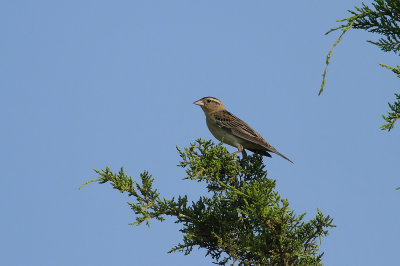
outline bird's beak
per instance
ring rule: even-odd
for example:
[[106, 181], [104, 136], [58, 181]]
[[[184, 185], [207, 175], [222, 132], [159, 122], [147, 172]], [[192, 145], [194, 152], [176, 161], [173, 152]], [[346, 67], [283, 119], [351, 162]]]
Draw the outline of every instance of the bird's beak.
[[193, 104], [201, 106], [205, 106], [204, 105], [203, 101], [199, 100], [198, 100], [193, 103]]

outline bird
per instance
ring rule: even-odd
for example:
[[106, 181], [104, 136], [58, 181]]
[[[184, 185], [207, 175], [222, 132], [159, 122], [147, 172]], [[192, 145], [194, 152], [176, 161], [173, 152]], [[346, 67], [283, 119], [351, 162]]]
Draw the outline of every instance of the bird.
[[269, 157], [272, 157], [270, 153], [275, 153], [292, 163], [294, 162], [282, 154], [270, 144], [257, 132], [246, 123], [228, 111], [222, 102], [218, 99], [214, 97], [204, 97], [192, 103], [199, 106], [200, 106], [204, 112], [206, 117], [206, 123], [213, 136], [224, 143], [237, 148], [239, 150], [230, 155], [235, 155], [242, 152], [242, 159], [247, 157], [246, 149], [254, 153]]

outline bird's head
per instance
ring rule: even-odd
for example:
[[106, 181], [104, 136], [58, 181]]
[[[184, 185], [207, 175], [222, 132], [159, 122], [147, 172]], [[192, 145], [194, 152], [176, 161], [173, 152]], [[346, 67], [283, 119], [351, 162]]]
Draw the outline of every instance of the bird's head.
[[225, 106], [224, 105], [221, 101], [216, 98], [212, 97], [204, 97], [194, 102], [194, 104], [199, 105], [203, 110], [206, 114], [207, 114], [219, 111], [226, 110]]

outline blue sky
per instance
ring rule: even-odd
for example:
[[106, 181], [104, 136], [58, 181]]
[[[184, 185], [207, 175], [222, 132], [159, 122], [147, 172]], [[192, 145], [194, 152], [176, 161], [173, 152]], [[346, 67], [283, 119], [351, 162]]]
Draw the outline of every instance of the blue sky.
[[212, 263], [203, 250], [196, 250], [188, 256], [166, 252], [183, 238], [172, 220], [152, 223], [150, 228], [129, 226], [135, 217], [126, 203], [129, 199], [106, 185], [91, 185], [80, 191], [77, 187], [95, 176], [92, 169], [110, 168], [117, 171], [123, 165], [128, 174], [135, 176], [146, 169], [156, 178], [155, 185], [165, 197], [186, 194], [194, 200], [205, 193], [199, 184], [180, 180], [186, 173], [176, 166], [179, 159], [175, 146], [184, 147], [199, 137], [212, 140], [201, 109], [191, 103], [204, 96], [213, 96], [222, 100], [230, 111], [250, 124], [280, 151], [294, 161], [294, 166], [278, 156], [265, 159], [271, 178], [277, 179], [277, 188], [297, 213], [307, 212], [309, 218], [315, 215], [317, 208], [332, 216], [337, 227], [321, 242], [325, 265], [393, 265], [398, 263], [398, 241], [400, 237], [399, 191], [394, 190], [400, 183], [398, 170], [400, 138], [399, 125], [390, 133], [377, 129], [383, 122], [380, 116], [388, 110], [387, 102], [392, 101], [399, 84], [394, 74], [380, 67], [377, 63], [398, 64], [398, 57], [382, 52], [364, 40], [377, 37], [360, 31], [350, 32], [334, 53], [327, 77], [326, 91], [321, 97], [317, 97], [326, 55], [338, 34], [324, 35], [327, 30], [336, 26], [335, 20], [347, 16], [346, 10], [360, 1], [148, 1], [9, 1], [0, 2], [0, 82], [1, 152], [0, 207], [1, 265], [207, 265]]

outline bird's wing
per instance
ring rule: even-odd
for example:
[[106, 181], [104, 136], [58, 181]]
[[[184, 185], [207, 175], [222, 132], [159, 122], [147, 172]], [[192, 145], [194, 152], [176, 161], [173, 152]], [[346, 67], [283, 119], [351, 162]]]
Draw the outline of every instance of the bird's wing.
[[[278, 152], [275, 148], [262, 138], [262, 136], [254, 130], [246, 123], [241, 120], [229, 112], [225, 110], [219, 112], [213, 113], [213, 118], [218, 126], [225, 129], [230, 131], [235, 136], [243, 139], [254, 144], [259, 145], [264, 148], [268, 151], [276, 154], [280, 156], [293, 163], [290, 159]], [[249, 147], [252, 152], [257, 152], [257, 149], [253, 149]], [[264, 155], [271, 157], [271, 156], [267, 151]]]
[[218, 127], [229, 129], [232, 133], [232, 134], [247, 141], [260, 145], [270, 151], [274, 152], [277, 150], [273, 147], [262, 138], [261, 135], [254, 130], [247, 124], [229, 112], [225, 110], [223, 111], [217, 112], [212, 115], [215, 120]]

